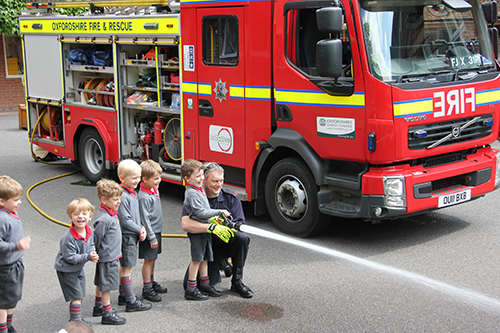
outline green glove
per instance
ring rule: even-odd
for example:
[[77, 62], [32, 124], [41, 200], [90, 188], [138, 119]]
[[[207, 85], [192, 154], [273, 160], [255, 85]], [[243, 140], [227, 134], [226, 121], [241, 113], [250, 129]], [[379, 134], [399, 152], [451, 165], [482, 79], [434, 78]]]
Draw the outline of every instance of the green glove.
[[225, 219], [219, 215], [215, 216], [214, 216], [209, 219], [209, 222], [213, 224], [223, 225], [223, 220]]
[[214, 234], [217, 236], [223, 241], [227, 243], [229, 242], [230, 238], [234, 236], [234, 235], [233, 231], [229, 228], [228, 227], [212, 223], [208, 226], [207, 232], [210, 233]]

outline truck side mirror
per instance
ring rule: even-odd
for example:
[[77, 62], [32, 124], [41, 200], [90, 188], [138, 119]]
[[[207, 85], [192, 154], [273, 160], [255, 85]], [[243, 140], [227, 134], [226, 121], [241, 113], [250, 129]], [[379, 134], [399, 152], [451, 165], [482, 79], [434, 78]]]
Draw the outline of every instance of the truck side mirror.
[[493, 25], [497, 20], [498, 16], [498, 9], [497, 2], [495, 1], [488, 1], [482, 3], [481, 6], [483, 10], [486, 20], [488, 23]]
[[317, 42], [316, 49], [316, 63], [318, 75], [322, 77], [333, 78], [337, 78], [341, 76], [342, 72], [342, 43], [338, 36], [342, 30], [343, 26], [342, 17], [342, 9], [339, 7], [324, 7], [316, 10], [316, 16], [317, 26], [319, 31], [325, 33], [333, 34], [333, 39], [324, 39]]
[[342, 9], [339, 7], [324, 7], [316, 10], [316, 18], [318, 30], [321, 32], [326, 33], [339, 34], [342, 30]]
[[316, 63], [318, 75], [322, 77], [335, 78], [336, 79], [342, 75], [342, 41], [339, 39], [325, 39], [318, 41], [316, 47]]
[[[484, 2], [481, 5], [485, 18], [488, 24], [494, 25], [498, 18], [498, 7], [497, 2], [493, 0], [494, 1], [490, 1]], [[493, 47], [495, 57], [498, 58], [499, 54], [499, 50], [498, 39], [499, 41], [498, 31], [496, 27], [489, 27], [488, 30]]]
[[490, 39], [493, 45], [493, 49], [494, 55], [498, 60], [499, 54], [499, 42], [498, 29], [495, 27], [491, 27], [493, 28], [488, 28], [488, 31], [490, 35]]

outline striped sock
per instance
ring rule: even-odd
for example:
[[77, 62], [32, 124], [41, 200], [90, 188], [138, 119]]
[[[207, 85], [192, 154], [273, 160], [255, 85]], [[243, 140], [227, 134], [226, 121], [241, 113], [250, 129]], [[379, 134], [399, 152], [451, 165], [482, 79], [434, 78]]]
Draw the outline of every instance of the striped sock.
[[12, 327], [13, 315], [14, 314], [8, 314], [7, 317], [7, 326], [8, 328]]
[[70, 303], [69, 307], [70, 315], [70, 321], [82, 321], [81, 312], [81, 304], [75, 303]]
[[8, 328], [7, 323], [0, 323], [0, 332], [7, 332]]
[[[119, 290], [119, 296], [126, 296], [122, 286], [122, 284], [120, 281]], [[119, 278], [122, 279], [122, 278], [123, 277]]]
[[193, 292], [195, 289], [197, 285], [197, 281], [196, 280], [192, 280], [188, 279], [186, 290], [186, 292]]
[[111, 315], [112, 311], [112, 307], [111, 304], [106, 304], [108, 305], [103, 305], [103, 316]]
[[126, 298], [127, 303], [131, 303], [129, 304], [135, 303], [136, 299], [136, 297], [133, 290], [131, 276], [126, 276], [128, 277], [122, 277], [120, 278], [121, 282], [121, 284], [123, 287], [124, 294]]
[[200, 277], [200, 286], [204, 287], [208, 287], [209, 285], [209, 277], [207, 276], [203, 277]]
[[146, 291], [147, 291], [152, 288], [152, 281], [148, 281], [150, 282], [144, 282], [143, 285], [143, 290]]
[[98, 308], [102, 308], [103, 304], [102, 301], [102, 297], [97, 297], [96, 295], [95, 300], [95, 307]]

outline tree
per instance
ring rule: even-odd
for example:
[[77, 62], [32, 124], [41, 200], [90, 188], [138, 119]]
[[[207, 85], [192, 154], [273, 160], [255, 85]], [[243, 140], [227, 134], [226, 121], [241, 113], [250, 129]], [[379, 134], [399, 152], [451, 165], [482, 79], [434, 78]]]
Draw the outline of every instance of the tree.
[[19, 35], [19, 26], [17, 17], [20, 13], [21, 9], [22, 10], [28, 9], [26, 3], [22, 0], [3, 0], [0, 6], [0, 34], [13, 35]]
[[[23, 0], [0, 0], [0, 34], [11, 35], [20, 35], [18, 20], [17, 16], [20, 15], [21, 10], [26, 10], [27, 8], [26, 2]], [[84, 7], [78, 8], [55, 8], [54, 11], [55, 12], [66, 15], [73, 16], [77, 15], [88, 10], [88, 9]], [[82, 3], [82, 5], [86, 5], [86, 3]]]

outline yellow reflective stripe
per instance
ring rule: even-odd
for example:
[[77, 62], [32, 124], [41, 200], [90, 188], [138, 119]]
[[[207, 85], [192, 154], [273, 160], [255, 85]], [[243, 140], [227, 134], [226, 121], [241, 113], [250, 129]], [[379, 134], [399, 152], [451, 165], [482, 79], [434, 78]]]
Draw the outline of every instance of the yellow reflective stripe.
[[476, 92], [476, 105], [479, 106], [492, 104], [499, 103], [500, 101], [500, 89], [491, 89], [493, 90], [488, 90]]
[[268, 87], [245, 87], [245, 97], [251, 99], [260, 99], [269, 100], [271, 96], [270, 88]]
[[183, 83], [182, 81], [182, 91], [185, 93], [197, 94], [197, 83], [195, 82], [188, 82], [184, 81]]
[[331, 106], [348, 107], [365, 107], [365, 98], [364, 93], [355, 93], [350, 96], [332, 96], [321, 91], [311, 91], [289, 90], [275, 89], [275, 97], [277, 102], [281, 103], [303, 105]]
[[229, 94], [231, 98], [244, 98], [245, 96], [245, 90], [244, 86], [238, 85], [230, 85]]
[[206, 95], [211, 96], [212, 94], [212, 89], [211, 84], [205, 83], [198, 83], [198, 93], [201, 95]]
[[431, 97], [426, 99], [413, 100], [407, 101], [403, 101], [394, 103], [393, 107], [394, 117], [396, 118], [406, 116], [425, 114], [433, 112], [433, 102]]

